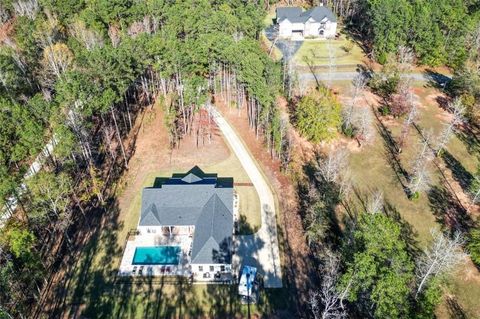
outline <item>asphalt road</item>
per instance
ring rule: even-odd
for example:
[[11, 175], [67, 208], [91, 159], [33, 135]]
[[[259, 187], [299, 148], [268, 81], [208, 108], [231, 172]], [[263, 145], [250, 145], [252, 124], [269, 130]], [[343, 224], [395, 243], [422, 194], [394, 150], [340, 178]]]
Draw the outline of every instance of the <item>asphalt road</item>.
[[[417, 81], [423, 81], [428, 82], [430, 81], [440, 83], [448, 82], [451, 79], [447, 76], [439, 74], [419, 73], [403, 74], [402, 77], [409, 77]], [[300, 81], [314, 81], [316, 77], [319, 81], [320, 80], [324, 81], [329, 79], [330, 75], [327, 70], [324, 72], [318, 72], [314, 74], [310, 72], [301, 72], [298, 76]], [[332, 74], [332, 80], [337, 81], [352, 80], [359, 72], [336, 72]]]

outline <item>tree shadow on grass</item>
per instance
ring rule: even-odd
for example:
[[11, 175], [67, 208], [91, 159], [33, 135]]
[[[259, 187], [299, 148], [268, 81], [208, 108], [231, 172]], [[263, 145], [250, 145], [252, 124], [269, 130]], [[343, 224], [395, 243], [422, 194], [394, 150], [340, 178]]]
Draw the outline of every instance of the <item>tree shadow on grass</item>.
[[310, 162], [303, 166], [304, 173], [308, 180], [303, 184], [299, 184], [297, 187], [301, 205], [300, 209], [304, 223], [304, 229], [308, 228], [308, 215], [311, 211], [313, 207], [319, 204], [318, 213], [328, 218], [328, 225], [330, 229], [324, 241], [335, 246], [339, 245], [338, 239], [340, 238], [342, 232], [339, 221], [336, 214], [336, 207], [342, 202], [340, 196], [340, 190], [338, 185], [332, 182], [325, 180], [318, 172], [317, 162]]
[[259, 226], [258, 225], [254, 226], [250, 225], [245, 215], [240, 215], [240, 217], [236, 225], [236, 234], [239, 235], [250, 235], [255, 233], [259, 230]]
[[449, 189], [442, 183], [441, 185], [432, 187], [428, 193], [428, 198], [430, 203], [430, 207], [438, 222], [447, 230], [454, 231], [458, 230], [464, 232], [468, 231], [474, 224], [474, 222], [457, 197], [453, 195]]
[[461, 129], [456, 131], [456, 135], [465, 145], [469, 154], [473, 154], [474, 155], [479, 153], [480, 151], [480, 137], [479, 139], [480, 132], [479, 128], [474, 126], [474, 125], [469, 123], [462, 126]]
[[462, 307], [455, 298], [447, 297], [446, 300], [446, 306], [449, 314], [449, 318], [454, 319], [467, 319], [468, 317], [466, 313], [463, 309]]
[[377, 120], [377, 130], [382, 138], [384, 144], [385, 150], [385, 157], [387, 162], [391, 167], [398, 182], [402, 187], [405, 194], [409, 197], [411, 194], [410, 190], [407, 185], [407, 181], [409, 180], [410, 176], [403, 166], [398, 155], [399, 153], [399, 149], [391, 131], [384, 125], [375, 112]]
[[401, 229], [401, 233], [400, 237], [405, 241], [407, 245], [407, 249], [410, 255], [414, 258], [418, 256], [421, 252], [419, 245], [419, 243], [416, 238], [418, 237], [418, 232], [414, 229], [412, 225], [403, 219], [400, 213], [397, 208], [393, 204], [388, 201], [385, 201], [384, 208], [385, 214], [393, 219], [400, 225]]
[[115, 256], [121, 256], [123, 250], [117, 243], [117, 233], [123, 227], [123, 223], [118, 223], [119, 208], [117, 200], [110, 200], [110, 204], [105, 207], [109, 207], [104, 213], [100, 221], [101, 227], [95, 223], [95, 231], [87, 246], [81, 253], [84, 257], [81, 261], [77, 270], [73, 273], [79, 273], [79, 277], [73, 278], [72, 282], [74, 290], [72, 296], [74, 305], [82, 305], [82, 313], [97, 316], [110, 316], [113, 312], [113, 298], [104, 298], [103, 293], [106, 291], [112, 292], [116, 271], [113, 267]]
[[449, 152], [446, 150], [444, 150], [441, 155], [447, 167], [451, 170], [453, 177], [460, 185], [464, 191], [468, 192], [470, 187], [473, 180], [473, 175], [465, 169], [463, 165]]

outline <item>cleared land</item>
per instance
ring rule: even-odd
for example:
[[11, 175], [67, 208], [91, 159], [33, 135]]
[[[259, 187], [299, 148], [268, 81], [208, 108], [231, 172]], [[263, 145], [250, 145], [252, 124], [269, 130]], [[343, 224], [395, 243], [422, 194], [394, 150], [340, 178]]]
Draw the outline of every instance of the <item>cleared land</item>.
[[[478, 207], [470, 207], [465, 192], [471, 176], [479, 163], [472, 150], [478, 147], [478, 143], [462, 134], [457, 134], [450, 142], [444, 156], [436, 159], [430, 169], [433, 177], [431, 191], [422, 194], [418, 200], [412, 201], [407, 198], [399, 178], [390, 157], [387, 144], [380, 132], [385, 129], [394, 137], [399, 136], [402, 120], [382, 119], [384, 129], [376, 119], [377, 128], [374, 142], [359, 149], [356, 142], [343, 141], [351, 151], [350, 160], [353, 181], [356, 188], [353, 196], [359, 207], [374, 191], [379, 190], [383, 192], [388, 213], [398, 217], [407, 222], [406, 227], [408, 237], [412, 240], [412, 245], [418, 249], [422, 249], [431, 241], [430, 228], [448, 228], [452, 222], [469, 223], [479, 217]], [[445, 287], [445, 298], [437, 310], [438, 318], [480, 318], [480, 310], [477, 303], [480, 298], [480, 272], [470, 263], [459, 267], [449, 280], [449, 285]], [[437, 90], [422, 83], [415, 83], [415, 93], [418, 99], [419, 107], [418, 129], [426, 131], [431, 130], [437, 137], [443, 125], [450, 117], [449, 113], [439, 106], [438, 101], [442, 101], [442, 96]], [[416, 153], [416, 149], [421, 139], [419, 132], [413, 127], [410, 132], [407, 145], [400, 156], [400, 163], [406, 171], [410, 170]], [[378, 103], [377, 98], [367, 92], [364, 100], [359, 107], [376, 107]], [[336, 83], [335, 88], [343, 99], [349, 96], [348, 90], [349, 82]]]

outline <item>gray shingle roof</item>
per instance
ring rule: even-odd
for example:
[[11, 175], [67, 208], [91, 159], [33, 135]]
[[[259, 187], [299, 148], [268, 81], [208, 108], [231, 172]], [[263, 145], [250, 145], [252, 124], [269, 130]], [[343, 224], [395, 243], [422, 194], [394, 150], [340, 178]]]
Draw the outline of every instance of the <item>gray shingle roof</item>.
[[284, 20], [287, 20], [293, 23], [304, 23], [311, 18], [315, 21], [318, 22], [322, 21], [325, 18], [332, 22], [336, 22], [337, 20], [335, 15], [328, 7], [324, 6], [318, 6], [303, 12], [300, 7], [280, 7], [276, 9], [277, 17], [277, 24]]
[[289, 21], [293, 21], [290, 19], [294, 19], [300, 16], [302, 12], [302, 8], [298, 7], [278, 7], [276, 10], [276, 14], [277, 22], [279, 22], [285, 19], [288, 19]]
[[233, 229], [233, 179], [218, 178], [214, 175], [203, 173], [198, 167], [194, 168], [185, 174], [174, 174], [172, 178], [163, 180], [162, 184], [155, 187], [144, 189], [142, 195], [142, 205], [139, 226], [160, 226], [191, 225], [195, 226], [192, 251], [192, 263], [231, 263], [231, 244]]

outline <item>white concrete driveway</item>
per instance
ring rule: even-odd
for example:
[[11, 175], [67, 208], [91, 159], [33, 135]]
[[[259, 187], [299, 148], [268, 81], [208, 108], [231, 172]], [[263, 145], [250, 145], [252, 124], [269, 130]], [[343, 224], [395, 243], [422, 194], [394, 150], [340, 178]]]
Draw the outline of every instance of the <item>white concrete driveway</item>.
[[253, 184], [259, 196], [261, 207], [261, 218], [262, 224], [258, 232], [252, 235], [235, 236], [234, 240], [235, 244], [235, 253], [233, 259], [233, 265], [237, 273], [241, 266], [245, 264], [258, 267], [258, 272], [263, 275], [265, 288], [282, 288], [282, 276], [278, 243], [274, 196], [268, 184], [250, 154], [241, 140], [229, 124], [213, 106], [207, 107], [231, 148], [238, 158]]

